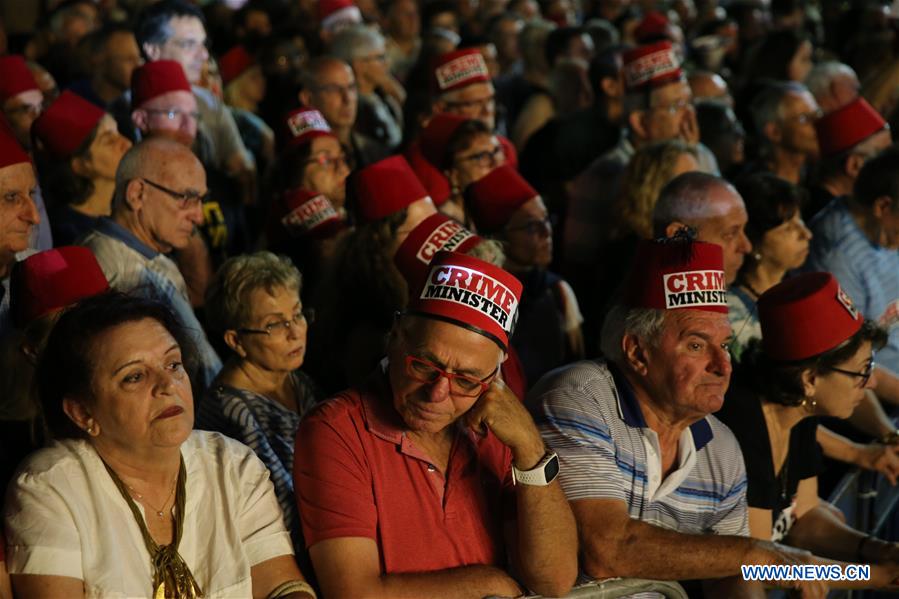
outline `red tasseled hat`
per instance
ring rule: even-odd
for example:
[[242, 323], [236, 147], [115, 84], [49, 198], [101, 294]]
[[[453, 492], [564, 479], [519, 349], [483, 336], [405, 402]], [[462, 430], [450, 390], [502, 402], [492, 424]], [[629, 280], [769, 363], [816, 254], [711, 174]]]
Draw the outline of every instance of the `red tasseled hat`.
[[859, 97], [851, 103], [825, 115], [816, 121], [815, 126], [821, 155], [825, 157], [834, 156], [848, 150], [889, 126], [877, 111], [863, 98]]
[[66, 90], [37, 118], [32, 127], [34, 133], [52, 155], [62, 160], [71, 157], [87, 138], [106, 114], [103, 110], [73, 92]]
[[441, 170], [449, 167], [447, 154], [449, 142], [457, 130], [465, 123], [472, 119], [449, 113], [441, 113], [434, 116], [423, 130], [420, 136], [420, 141], [422, 154], [433, 164]]
[[222, 79], [223, 85], [227, 85], [257, 63], [241, 44], [232, 48], [221, 57], [218, 62], [219, 69]]
[[290, 112], [285, 120], [285, 126], [287, 137], [286, 145], [293, 147], [307, 144], [317, 137], [326, 136], [335, 137], [326, 119], [318, 110], [307, 107], [301, 107]]
[[355, 174], [353, 183], [356, 195], [356, 213], [360, 222], [374, 222], [399, 211], [416, 201], [429, 197], [428, 194], [404, 157], [400, 156], [393, 156], [374, 163], [362, 169]]
[[769, 358], [779, 361], [790, 362], [807, 359], [835, 348], [853, 336], [862, 326], [864, 318], [832, 274], [821, 272], [802, 274], [779, 283], [761, 295], [757, 304], [762, 333], [762, 347]]
[[623, 70], [627, 91], [635, 91], [641, 89], [658, 87], [683, 79], [683, 73], [678, 59], [670, 42], [663, 41], [629, 50], [623, 54]]
[[0, 169], [10, 166], [22, 163], [27, 163], [31, 164], [31, 160], [28, 154], [19, 143], [10, 127], [4, 118], [0, 114]]
[[437, 60], [434, 68], [433, 87], [434, 91], [439, 94], [463, 88], [471, 84], [490, 81], [490, 76], [485, 62], [479, 50], [473, 48], [452, 51], [441, 55]]
[[8, 99], [26, 91], [39, 90], [39, 87], [26, 62], [23, 56], [19, 55], [9, 55], [5, 56], [0, 56], [0, 105]]
[[428, 271], [428, 267], [437, 252], [444, 251], [465, 253], [483, 240], [456, 221], [440, 213], [436, 213], [430, 216], [417, 225], [398, 248], [394, 257], [394, 263], [409, 285], [410, 289], [419, 290]]
[[149, 62], [135, 69], [132, 75], [132, 108], [139, 108], [149, 101], [164, 94], [176, 91], [184, 91], [192, 93], [192, 89], [181, 64], [172, 60], [160, 60]]
[[108, 282], [92, 251], [83, 246], [64, 246], [37, 253], [14, 265], [10, 283], [10, 310], [17, 326], [23, 327], [40, 317], [71, 305], [84, 298], [100, 294], [110, 289]]
[[361, 12], [351, 0], [319, 0], [318, 7], [318, 13], [320, 24], [323, 29], [332, 29], [342, 24], [355, 24], [362, 23], [362, 17]]
[[292, 236], [309, 236], [315, 238], [326, 237], [338, 231], [343, 225], [343, 221], [331, 203], [323, 194], [302, 189], [295, 189], [285, 192], [282, 198], [284, 213], [279, 220], [284, 229]]
[[539, 194], [515, 169], [507, 165], [496, 168], [481, 179], [469, 185], [465, 192], [466, 202], [470, 209], [472, 218], [479, 231], [486, 233], [492, 233], [503, 228], [516, 210]]

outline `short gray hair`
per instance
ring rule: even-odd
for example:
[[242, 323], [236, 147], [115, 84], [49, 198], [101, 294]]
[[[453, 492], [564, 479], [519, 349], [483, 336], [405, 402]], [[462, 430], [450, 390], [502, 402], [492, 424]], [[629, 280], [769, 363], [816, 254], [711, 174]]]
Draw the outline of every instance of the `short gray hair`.
[[227, 330], [236, 329], [249, 324], [252, 312], [249, 300], [251, 293], [258, 289], [264, 289], [272, 295], [278, 288], [300, 291], [302, 282], [301, 274], [289, 258], [264, 251], [251, 254], [240, 255], [231, 258], [222, 265], [213, 278], [206, 293], [206, 308], [207, 324], [211, 330], [221, 333]]
[[665, 229], [673, 222], [681, 222], [688, 225], [693, 223], [698, 219], [708, 218], [710, 210], [709, 192], [717, 187], [721, 187], [737, 193], [734, 187], [723, 178], [698, 171], [692, 171], [677, 176], [663, 187], [653, 210], [652, 219], [653, 233], [654, 237], [665, 237]]
[[606, 316], [602, 327], [600, 341], [600, 348], [603, 355], [609, 361], [620, 364], [624, 361], [622, 342], [625, 335], [632, 335], [652, 347], [657, 347], [665, 325], [666, 311], [657, 309], [631, 308], [618, 303], [612, 307]]
[[330, 45], [330, 54], [350, 64], [356, 59], [385, 47], [385, 40], [383, 35], [368, 25], [358, 24], [341, 30], [336, 35]]
[[190, 149], [178, 142], [164, 137], [150, 137], [132, 146], [124, 155], [118, 165], [115, 176], [115, 187], [112, 202], [112, 208], [113, 212], [120, 210], [126, 205], [126, 196], [128, 185], [132, 180], [140, 178], [153, 169], [154, 162], [150, 155], [154, 150], [163, 151], [167, 149]]
[[766, 85], [751, 101], [750, 110], [752, 122], [761, 141], [767, 141], [763, 131], [766, 124], [780, 120], [782, 116], [782, 108], [785, 98], [792, 93], [799, 94], [808, 92], [808, 88], [798, 82], [774, 82]]
[[851, 67], [843, 63], [836, 61], [827, 61], [816, 64], [812, 69], [807, 77], [805, 83], [809, 90], [816, 99], [830, 95], [830, 87], [833, 81], [838, 77], [842, 75], [846, 75], [857, 79], [857, 75]]

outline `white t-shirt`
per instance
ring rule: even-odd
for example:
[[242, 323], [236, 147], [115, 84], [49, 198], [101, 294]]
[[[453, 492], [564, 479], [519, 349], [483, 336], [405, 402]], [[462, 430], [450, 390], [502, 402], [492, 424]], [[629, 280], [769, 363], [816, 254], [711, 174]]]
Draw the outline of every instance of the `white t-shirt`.
[[[150, 597], [152, 592], [150, 561], [137, 522], [94, 449], [84, 440], [65, 440], [35, 453], [27, 459], [9, 488], [4, 513], [8, 546], [7, 565], [11, 574], [59, 575], [83, 580], [87, 597]], [[185, 514], [179, 551], [206, 597], [252, 597], [250, 567], [269, 559], [294, 553], [266, 467], [249, 448], [217, 433], [194, 431], [181, 447], [187, 474]]]

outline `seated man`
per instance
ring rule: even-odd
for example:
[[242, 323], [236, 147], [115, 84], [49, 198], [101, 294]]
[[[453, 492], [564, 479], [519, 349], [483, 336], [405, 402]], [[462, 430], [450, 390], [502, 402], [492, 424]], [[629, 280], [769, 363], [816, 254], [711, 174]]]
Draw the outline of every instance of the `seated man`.
[[[591, 578], [631, 577], [667, 580], [720, 579], [740, 574], [740, 564], [794, 563], [800, 556], [789, 549], [749, 538], [745, 467], [735, 436], [711, 414], [721, 408], [732, 369], [727, 346], [732, 334], [728, 321], [722, 251], [719, 246], [680, 237], [671, 241], [641, 241], [629, 280], [619, 301], [607, 317], [602, 333], [603, 360], [580, 362], [545, 376], [532, 391], [528, 400], [546, 442], [558, 450], [563, 467], [560, 479], [578, 523], [583, 574]], [[732, 597], [735, 589], [719, 589], [710, 597]]]
[[94, 231], [87, 235], [82, 242], [94, 252], [112, 288], [121, 291], [145, 294], [164, 301], [178, 315], [197, 347], [198, 363], [189, 370], [199, 393], [211, 383], [221, 367], [221, 362], [209, 342], [190, 305], [187, 286], [176, 264], [164, 254], [188, 246], [194, 230], [204, 220], [201, 205], [206, 191], [205, 171], [199, 161], [187, 147], [169, 139], [151, 138], [132, 147], [122, 159], [117, 170], [111, 218], [102, 218]]
[[575, 523], [555, 476], [558, 472], [556, 454], [546, 449], [536, 427], [519, 400], [498, 377], [516, 319], [522, 286], [509, 272], [470, 256], [440, 251], [431, 263], [429, 274], [391, 330], [386, 358], [367, 383], [324, 402], [302, 420], [296, 436], [294, 477], [304, 536], [321, 590], [326, 597], [452, 596], [456, 597], [517, 596], [526, 588], [544, 595], [562, 596], [571, 588], [577, 570]]

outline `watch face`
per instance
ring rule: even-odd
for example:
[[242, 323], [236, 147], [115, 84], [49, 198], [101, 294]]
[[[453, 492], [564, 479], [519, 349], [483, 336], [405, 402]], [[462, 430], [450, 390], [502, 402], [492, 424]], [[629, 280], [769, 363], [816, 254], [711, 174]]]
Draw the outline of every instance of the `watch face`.
[[559, 472], [559, 459], [557, 455], [554, 455], [546, 465], [544, 468], [544, 474], [546, 482], [550, 482], [555, 479]]

